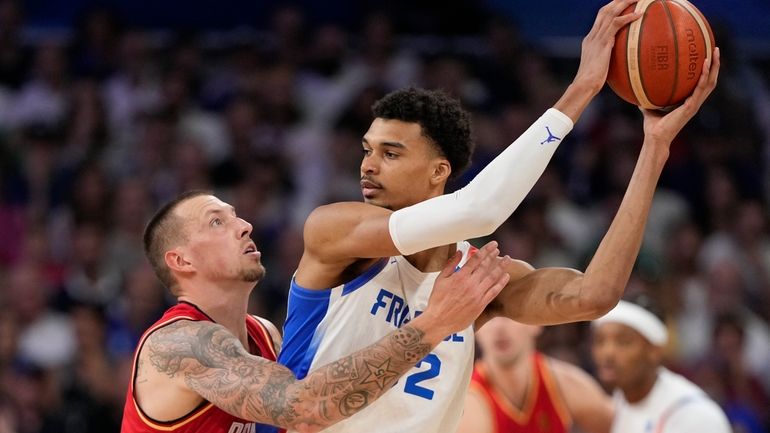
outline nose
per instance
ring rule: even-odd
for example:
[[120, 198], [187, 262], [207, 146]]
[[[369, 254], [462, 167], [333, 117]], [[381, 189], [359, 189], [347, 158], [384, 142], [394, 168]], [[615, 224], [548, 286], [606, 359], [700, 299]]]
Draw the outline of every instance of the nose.
[[242, 227], [239, 230], [239, 238], [249, 237], [252, 232], [253, 228], [252, 224], [251, 224], [243, 219], [242, 218], [238, 218], [239, 222], [240, 222]]
[[378, 161], [376, 155], [375, 157], [373, 153], [368, 155], [364, 155], [362, 160], [360, 169], [362, 174], [377, 174], [379, 171], [379, 166]]

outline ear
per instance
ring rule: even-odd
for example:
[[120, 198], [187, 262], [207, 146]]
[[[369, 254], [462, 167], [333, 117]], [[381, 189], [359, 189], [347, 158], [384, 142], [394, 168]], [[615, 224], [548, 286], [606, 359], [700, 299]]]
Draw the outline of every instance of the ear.
[[194, 265], [189, 261], [187, 259], [184, 251], [178, 248], [176, 248], [166, 252], [164, 255], [164, 260], [166, 265], [172, 272], [179, 273], [189, 273], [194, 271]]
[[437, 159], [433, 167], [433, 171], [430, 180], [431, 184], [434, 185], [445, 184], [447, 181], [451, 173], [451, 166], [447, 159], [441, 158]]

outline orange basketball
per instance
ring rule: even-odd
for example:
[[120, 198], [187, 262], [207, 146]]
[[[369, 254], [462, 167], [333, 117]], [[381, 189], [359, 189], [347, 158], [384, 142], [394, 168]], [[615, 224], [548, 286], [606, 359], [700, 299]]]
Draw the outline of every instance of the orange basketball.
[[698, 9], [686, 0], [639, 0], [636, 4], [628, 7], [623, 13], [629, 13], [633, 10], [644, 12], [643, 17], [618, 31], [610, 62], [607, 83], [624, 100], [648, 109], [659, 109], [679, 104], [692, 93], [698, 82], [705, 58], [711, 58], [715, 44], [710, 25]]

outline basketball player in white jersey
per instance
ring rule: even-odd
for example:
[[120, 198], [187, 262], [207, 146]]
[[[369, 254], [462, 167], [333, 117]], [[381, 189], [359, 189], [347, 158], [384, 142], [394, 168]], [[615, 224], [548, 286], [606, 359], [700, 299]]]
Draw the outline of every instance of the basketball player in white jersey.
[[611, 433], [732, 433], [729, 422], [721, 408], [693, 383], [661, 366], [662, 352], [668, 337], [666, 327], [658, 317], [640, 306], [626, 301], [621, 302], [606, 315], [593, 322], [593, 336], [592, 351], [600, 380], [614, 390], [615, 412]]
[[[325, 363], [358, 348], [415, 318], [425, 308], [433, 280], [447, 259], [459, 251], [465, 261], [473, 249], [463, 240], [488, 235], [507, 219], [539, 177], [556, 148], [605, 81], [616, 31], [640, 15], [619, 15], [636, 0], [614, 0], [599, 11], [596, 21], [583, 43], [580, 66], [574, 80], [557, 103], [465, 187], [444, 196], [445, 183], [468, 165], [471, 145], [468, 115], [457, 102], [438, 92], [410, 89], [392, 93], [374, 105], [374, 120], [362, 140], [361, 185], [365, 203], [337, 203], [314, 209], [304, 225], [304, 253], [291, 283], [283, 347], [279, 360], [301, 377]], [[511, 281], [475, 324], [476, 329], [492, 316], [503, 315], [529, 324], [551, 324], [594, 319], [611, 309], [621, 296], [639, 248], [653, 193], [674, 137], [698, 109], [717, 82], [718, 56], [716, 52], [713, 69], [707, 63], [696, 91], [684, 105], [664, 116], [651, 112], [644, 112], [645, 139], [639, 159], [618, 213], [585, 272], [563, 268], [535, 269], [527, 263], [515, 260], [507, 267]], [[473, 365], [473, 326], [448, 337], [376, 403], [326, 432], [453, 432], [457, 428]]]

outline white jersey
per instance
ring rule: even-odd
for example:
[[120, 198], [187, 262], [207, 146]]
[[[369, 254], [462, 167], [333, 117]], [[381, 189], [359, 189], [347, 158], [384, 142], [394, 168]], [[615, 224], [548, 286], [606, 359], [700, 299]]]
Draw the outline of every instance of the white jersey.
[[724, 413], [719, 406], [698, 387], [683, 377], [664, 368], [660, 368], [657, 379], [650, 393], [642, 400], [633, 404], [629, 403], [620, 391], [616, 391], [614, 396], [616, 412], [611, 431], [615, 433], [731, 433], [732, 429]]
[[[426, 307], [435, 280], [439, 272], [423, 273], [410, 264], [402, 255], [382, 259], [352, 281], [328, 290], [310, 290], [299, 287], [292, 281], [289, 297], [287, 318], [284, 329], [284, 344], [278, 361], [291, 369], [300, 378], [305, 377], [308, 372], [376, 342], [387, 334], [420, 314]], [[474, 355], [474, 330], [470, 327], [449, 337], [400, 379], [393, 388], [359, 413], [325, 430], [326, 433], [356, 432], [400, 433], [404, 432], [443, 433], [456, 431], [463, 410], [465, 394], [471, 377]], [[465, 263], [472, 248], [466, 241], [456, 245], [463, 254], [461, 265]]]

